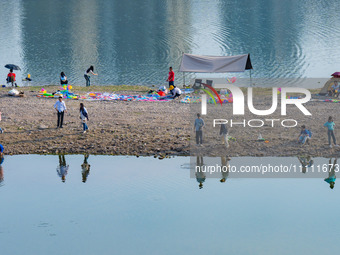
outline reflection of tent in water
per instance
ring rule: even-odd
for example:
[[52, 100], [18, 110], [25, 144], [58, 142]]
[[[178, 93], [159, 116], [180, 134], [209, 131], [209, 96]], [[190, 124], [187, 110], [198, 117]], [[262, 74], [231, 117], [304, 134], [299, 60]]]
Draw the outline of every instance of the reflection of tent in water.
[[332, 78], [327, 81], [324, 86], [319, 93], [321, 95], [327, 95], [329, 90], [330, 90], [331, 87], [334, 83], [336, 80], [340, 85], [340, 72], [337, 72], [332, 74]]

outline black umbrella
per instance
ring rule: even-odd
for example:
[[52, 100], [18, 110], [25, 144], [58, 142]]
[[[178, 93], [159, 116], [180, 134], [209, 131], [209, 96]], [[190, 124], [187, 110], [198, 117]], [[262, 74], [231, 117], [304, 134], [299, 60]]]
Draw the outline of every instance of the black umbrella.
[[5, 68], [16, 70], [21, 70], [19, 66], [12, 64], [7, 64], [6, 63]]

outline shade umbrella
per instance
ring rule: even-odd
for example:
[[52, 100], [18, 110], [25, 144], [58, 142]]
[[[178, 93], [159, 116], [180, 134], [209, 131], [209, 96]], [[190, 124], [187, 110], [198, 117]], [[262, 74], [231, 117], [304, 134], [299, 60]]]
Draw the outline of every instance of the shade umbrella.
[[13, 64], [7, 64], [6, 63], [5, 68], [16, 70], [20, 70], [22, 69], [18, 66]]

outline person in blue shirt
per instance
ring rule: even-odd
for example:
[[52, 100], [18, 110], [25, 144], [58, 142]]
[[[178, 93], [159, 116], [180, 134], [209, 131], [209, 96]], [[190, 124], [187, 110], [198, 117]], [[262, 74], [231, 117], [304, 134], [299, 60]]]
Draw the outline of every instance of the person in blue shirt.
[[1, 143], [0, 146], [0, 158], [2, 158], [3, 157], [4, 149], [3, 145]]
[[194, 125], [194, 128], [196, 132], [196, 143], [198, 146], [202, 145], [202, 139], [203, 135], [202, 133], [202, 129], [204, 125], [204, 123], [203, 119], [202, 119], [200, 114], [198, 112], [197, 116], [197, 120], [196, 118]]
[[335, 123], [334, 124], [332, 116], [329, 116], [328, 121], [324, 124], [325, 128], [326, 126], [328, 130], [328, 137], [329, 147], [332, 148], [331, 139], [332, 137], [334, 144], [335, 147], [339, 147], [339, 145], [337, 145], [336, 140], [334, 133], [334, 129]]
[[310, 134], [309, 130], [307, 130], [305, 125], [302, 125], [301, 127], [301, 131], [299, 135], [298, 142], [302, 144], [305, 144], [308, 138], [310, 138]]

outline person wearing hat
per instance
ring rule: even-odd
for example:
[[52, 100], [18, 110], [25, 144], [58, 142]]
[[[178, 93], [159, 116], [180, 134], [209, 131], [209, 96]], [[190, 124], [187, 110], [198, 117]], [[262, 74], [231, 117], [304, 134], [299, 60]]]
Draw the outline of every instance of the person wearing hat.
[[170, 90], [171, 95], [172, 93], [172, 98], [175, 99], [175, 98], [180, 96], [182, 92], [181, 91], [179, 88], [175, 87], [172, 85], [171, 84], [169, 88]]
[[54, 104], [54, 108], [56, 109], [58, 117], [57, 124], [57, 128], [63, 128], [63, 124], [64, 112], [67, 112], [66, 105], [64, 101], [62, 100], [62, 96], [59, 96], [58, 101]]

